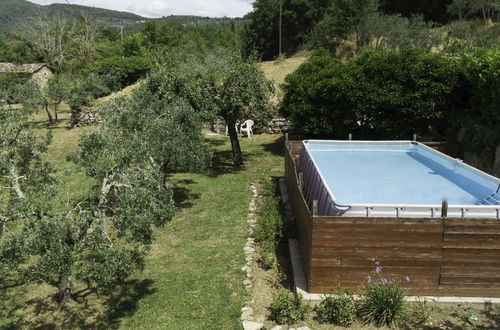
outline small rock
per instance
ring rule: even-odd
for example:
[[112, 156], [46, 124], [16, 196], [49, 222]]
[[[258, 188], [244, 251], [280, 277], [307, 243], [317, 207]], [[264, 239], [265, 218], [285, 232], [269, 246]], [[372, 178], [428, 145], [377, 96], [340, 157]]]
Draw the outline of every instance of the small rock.
[[264, 326], [263, 324], [255, 322], [251, 322], [251, 321], [244, 320], [242, 323], [243, 327], [244, 330], [259, 330], [263, 328]]
[[246, 252], [254, 252], [255, 250], [254, 248], [247, 246], [246, 246], [242, 249]]
[[297, 328], [297, 330], [311, 330], [309, 327], [305, 326]]
[[252, 285], [252, 281], [248, 279], [247, 279], [243, 281], [243, 283], [245, 286]]
[[252, 308], [250, 307], [243, 307], [242, 309], [242, 313], [240, 319], [243, 320], [250, 320], [250, 319], [253, 315], [254, 312]]
[[272, 330], [282, 330], [283, 329], [282, 326], [276, 326], [271, 329]]
[[244, 265], [241, 269], [241, 271], [246, 272], [248, 271], [249, 267], [245, 265], [245, 267]]

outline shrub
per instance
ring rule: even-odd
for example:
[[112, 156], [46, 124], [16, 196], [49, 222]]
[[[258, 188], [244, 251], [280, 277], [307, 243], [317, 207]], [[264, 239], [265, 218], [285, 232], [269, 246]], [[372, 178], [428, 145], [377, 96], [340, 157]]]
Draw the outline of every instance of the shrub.
[[352, 321], [356, 313], [356, 308], [352, 293], [346, 289], [339, 287], [333, 295], [327, 295], [323, 301], [316, 307], [316, 313], [317, 311], [319, 321], [325, 323], [331, 323], [342, 326], [348, 326]]
[[368, 50], [345, 64], [329, 56], [314, 56], [285, 79], [284, 89], [285, 93], [281, 107], [282, 113], [296, 124], [307, 135], [328, 135], [337, 138], [345, 138], [351, 132], [357, 138], [401, 139], [410, 137], [415, 133], [421, 136], [435, 136], [440, 137], [447, 127], [444, 118], [449, 106], [450, 100], [458, 79], [458, 70], [456, 62], [446, 56], [415, 48], [393, 51], [382, 51]]
[[4, 73], [0, 75], [0, 99], [5, 101], [7, 103], [12, 104], [21, 102], [22, 97], [19, 93], [19, 89], [24, 85], [27, 84], [30, 79], [30, 75], [26, 74], [18, 73]]
[[260, 254], [257, 260], [258, 264], [260, 265], [262, 269], [267, 270], [271, 269], [273, 267], [274, 263], [274, 258], [272, 253], [267, 251], [268, 250], [264, 249], [260, 252]]
[[94, 73], [100, 75], [104, 75], [108, 74], [112, 76], [118, 77], [119, 86], [122, 88], [135, 82], [149, 71], [151, 64], [147, 59], [135, 56], [129, 57], [124, 57], [117, 56], [113, 57], [109, 57], [91, 64], [85, 69], [89, 73]]
[[282, 216], [280, 212], [279, 198], [276, 191], [276, 185], [272, 182], [268, 181], [264, 185], [262, 194], [265, 201], [260, 206], [258, 212], [258, 217], [253, 235], [257, 243], [264, 243], [272, 248], [276, 246], [283, 234], [283, 226], [284, 224]]
[[498, 128], [500, 125], [500, 99], [497, 94], [500, 89], [500, 50], [491, 50], [479, 49], [474, 52], [463, 54], [460, 60], [460, 66], [463, 76], [461, 88], [462, 96], [465, 96], [465, 104], [457, 118], [458, 124], [463, 127], [465, 133], [464, 139], [465, 149], [480, 153], [481, 157], [485, 159], [486, 163], [492, 163], [498, 143], [500, 140], [500, 131]]
[[435, 299], [423, 297], [418, 297], [416, 301], [412, 303], [413, 310], [412, 313], [416, 323], [420, 326], [432, 326], [433, 324], [432, 320], [435, 313], [437, 313], [437, 300]]
[[[398, 279], [389, 279], [382, 276], [382, 268], [379, 261], [372, 259], [375, 263], [374, 278], [367, 276], [366, 292], [361, 303], [359, 313], [360, 319], [366, 323], [372, 323], [378, 326], [394, 326], [401, 322], [406, 315], [406, 304], [405, 299], [406, 295], [406, 291], [401, 288], [401, 281]], [[409, 281], [408, 275], [405, 280]]]
[[393, 326], [399, 323], [403, 318], [405, 316], [406, 308], [404, 299], [406, 295], [404, 291], [400, 287], [400, 282], [389, 280], [387, 283], [377, 282], [372, 283], [367, 286], [363, 301], [360, 308], [360, 316], [361, 320], [367, 323], [372, 323], [378, 326], [386, 325], [389, 326]]
[[272, 303], [270, 307], [271, 317], [279, 324], [292, 324], [298, 321], [304, 320], [306, 314], [308, 310], [308, 306], [305, 305], [302, 301], [301, 296], [290, 292], [286, 290], [280, 290], [274, 294]]

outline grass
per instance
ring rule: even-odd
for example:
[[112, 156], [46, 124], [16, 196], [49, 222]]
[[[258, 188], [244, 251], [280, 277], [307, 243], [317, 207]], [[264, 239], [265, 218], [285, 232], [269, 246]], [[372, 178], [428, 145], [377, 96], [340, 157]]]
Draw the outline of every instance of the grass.
[[298, 54], [299, 56], [284, 59], [280, 59], [273, 61], [262, 62], [260, 66], [263, 71], [266, 78], [273, 81], [276, 89], [275, 101], [282, 98], [283, 93], [280, 88], [280, 86], [284, 81], [287, 75], [293, 72], [303, 63], [309, 59], [309, 55], [305, 54]]
[[[278, 136], [262, 135], [250, 139], [242, 138], [241, 143], [246, 163], [243, 169], [236, 171], [231, 165], [231, 153], [228, 137], [207, 137], [207, 143], [214, 151], [213, 164], [207, 172], [202, 174], [175, 174], [169, 179], [176, 185], [175, 194], [179, 210], [174, 219], [156, 232], [156, 240], [151, 249], [144, 272], [137, 274], [115, 289], [110, 297], [99, 296], [79, 283], [74, 289], [74, 296], [78, 302], [67, 311], [58, 311], [54, 296], [57, 290], [47, 285], [22, 284], [14, 277], [4, 277], [0, 283], [0, 328], [132, 328], [193, 329], [238, 328], [240, 311], [247, 296], [243, 286], [244, 274], [240, 269], [244, 263], [243, 247], [245, 243], [248, 229], [246, 221], [251, 194], [250, 185], [262, 179], [283, 174], [282, 159], [282, 141]], [[62, 121], [52, 128], [53, 140], [48, 156], [57, 167], [60, 179], [64, 184], [59, 193], [60, 202], [83, 195], [92, 186], [93, 181], [85, 175], [78, 166], [66, 161], [66, 155], [76, 149], [79, 135], [96, 128], [68, 128], [68, 112], [61, 112]], [[43, 113], [32, 118], [40, 132], [47, 130]]]

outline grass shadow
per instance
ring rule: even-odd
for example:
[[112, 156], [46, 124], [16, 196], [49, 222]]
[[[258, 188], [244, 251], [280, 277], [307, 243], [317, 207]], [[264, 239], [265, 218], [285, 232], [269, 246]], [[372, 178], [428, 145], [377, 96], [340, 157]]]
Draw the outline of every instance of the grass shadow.
[[[245, 167], [244, 165], [240, 167], [235, 167], [233, 162], [232, 155], [232, 150], [215, 150], [212, 157], [212, 163], [210, 167], [205, 172], [207, 176], [215, 178], [221, 175], [228, 174], [233, 174], [242, 171]], [[252, 153], [248, 152], [243, 152], [243, 156], [244, 160], [252, 157]]]
[[192, 200], [200, 198], [200, 194], [190, 193], [190, 189], [186, 186], [197, 183], [193, 180], [189, 179], [185, 179], [183, 180], [179, 180], [171, 181], [173, 185], [173, 190], [175, 205], [180, 208], [189, 208], [193, 205]]
[[[59, 310], [56, 295], [30, 299], [23, 304], [18, 306], [10, 306], [10, 311], [7, 316], [13, 320], [11, 323], [2, 325], [0, 329], [18, 329], [22, 328], [33, 329], [63, 329], [86, 328], [97, 328], [114, 329], [120, 327], [120, 318], [132, 315], [136, 312], [140, 300], [157, 291], [153, 287], [154, 281], [149, 279], [142, 280], [129, 280], [115, 287], [111, 296], [106, 299], [103, 305], [105, 306], [104, 311], [89, 303], [96, 299], [96, 292], [92, 289], [87, 288], [74, 293], [73, 294], [74, 303], [72, 303], [64, 309]], [[19, 317], [18, 311], [26, 308], [29, 305], [29, 312], [28, 317]]]
[[107, 307], [106, 312], [100, 317], [96, 319], [95, 323], [86, 326], [92, 328], [118, 328], [120, 325], [120, 320], [121, 318], [133, 315], [137, 309], [141, 299], [156, 292], [156, 288], [153, 287], [154, 281], [150, 279], [145, 279], [143, 280], [129, 280], [114, 289], [113, 296], [109, 297], [105, 305]]
[[205, 141], [209, 146], [213, 147], [217, 147], [225, 145], [227, 143], [224, 140], [218, 139], [209, 138], [211, 139], [206, 138]]
[[285, 153], [285, 138], [286, 137], [282, 136], [272, 142], [267, 144], [263, 144], [263, 147], [265, 151], [278, 156], [284, 157]]

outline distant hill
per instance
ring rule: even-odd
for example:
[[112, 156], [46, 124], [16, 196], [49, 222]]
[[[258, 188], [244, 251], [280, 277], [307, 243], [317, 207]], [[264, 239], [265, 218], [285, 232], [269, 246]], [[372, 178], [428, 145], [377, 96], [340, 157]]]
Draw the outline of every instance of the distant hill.
[[[58, 4], [53, 4], [44, 6], [32, 3], [26, 0], [0, 0], [0, 32], [19, 32], [22, 28], [22, 22], [28, 18], [36, 16], [42, 11], [46, 12], [49, 17], [63, 17], [69, 19], [78, 17], [82, 14], [101, 24], [115, 27], [124, 26], [124, 33], [133, 33], [141, 30], [145, 21], [150, 19], [131, 13], [92, 7], [78, 5]], [[188, 25], [191, 24], [202, 25], [217, 22], [225, 22], [233, 20], [229, 18], [215, 18], [192, 16], [173, 16], [173, 15], [156, 19], [152, 19], [158, 22], [167, 21], [173, 21]]]

